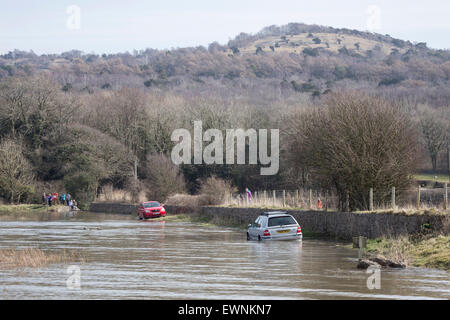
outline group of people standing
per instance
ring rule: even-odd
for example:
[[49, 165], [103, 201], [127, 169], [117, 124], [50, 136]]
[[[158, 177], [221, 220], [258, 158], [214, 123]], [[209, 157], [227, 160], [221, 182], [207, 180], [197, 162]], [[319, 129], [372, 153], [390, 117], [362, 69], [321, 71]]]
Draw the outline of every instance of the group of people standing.
[[59, 195], [58, 193], [48, 193], [48, 195], [44, 192], [42, 196], [42, 204], [50, 206], [60, 204], [69, 206], [72, 210], [74, 210], [78, 209], [77, 207], [77, 203], [75, 199], [72, 199], [71, 195], [68, 193], [63, 193]]

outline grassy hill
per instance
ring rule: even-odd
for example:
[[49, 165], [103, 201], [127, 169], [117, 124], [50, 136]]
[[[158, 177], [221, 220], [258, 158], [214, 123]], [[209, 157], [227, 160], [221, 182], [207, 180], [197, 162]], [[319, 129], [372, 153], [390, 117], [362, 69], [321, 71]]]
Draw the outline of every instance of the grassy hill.
[[[302, 53], [304, 49], [312, 49], [325, 50], [337, 54], [341, 49], [346, 48], [367, 57], [367, 51], [374, 50], [379, 50], [387, 56], [395, 50], [402, 54], [406, 53], [409, 48], [397, 48], [394, 44], [365, 38], [361, 36], [353, 35], [345, 35], [337, 33], [302, 33], [302, 34], [283, 36], [270, 36], [254, 41], [239, 49], [240, 53], [253, 54], [259, 47], [265, 52], [273, 52]], [[230, 48], [226, 53], [234, 53]]]
[[175, 91], [179, 93], [218, 94], [227, 95], [231, 92], [252, 98], [264, 96], [266, 100], [276, 95], [278, 100], [290, 99], [295, 96], [315, 98], [330, 92], [345, 89], [363, 90], [439, 106], [447, 105], [450, 98], [450, 51], [429, 49], [425, 43], [414, 43], [384, 35], [354, 30], [292, 23], [284, 26], [270, 26], [255, 34], [241, 33], [224, 45], [215, 42], [206, 47], [179, 48], [168, 50], [147, 49], [115, 54], [89, 54], [74, 50], [60, 54], [42, 55], [15, 50], [0, 56], [0, 78], [43, 74], [59, 83], [63, 91], [91, 93], [104, 90], [113, 90], [129, 87], [161, 91]]

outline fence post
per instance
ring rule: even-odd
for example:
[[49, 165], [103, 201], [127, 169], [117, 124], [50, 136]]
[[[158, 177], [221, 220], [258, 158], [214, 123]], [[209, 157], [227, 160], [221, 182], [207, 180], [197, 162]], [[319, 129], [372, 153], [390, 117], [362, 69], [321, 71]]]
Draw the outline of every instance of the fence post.
[[327, 211], [328, 209], [328, 190], [326, 190], [325, 193], [325, 200], [324, 207], [324, 211]]
[[286, 207], [286, 192], [287, 191], [283, 190], [283, 205], [282, 203], [283, 207]]
[[349, 192], [347, 189], [346, 194], [346, 205], [345, 210], [348, 212], [350, 212], [350, 201], [349, 196]]
[[444, 198], [444, 209], [447, 210], [448, 208], [448, 187], [447, 183], [445, 183], [444, 188], [444, 193], [445, 191]]
[[264, 206], [268, 205], [267, 204], [267, 193], [265, 189], [263, 193], [264, 201], [263, 199], [264, 203]]
[[369, 211], [373, 211], [374, 210], [373, 203], [373, 188], [370, 188], [369, 191]]
[[249, 197], [247, 192], [246, 191], [245, 195], [247, 207], [249, 206]]
[[255, 195], [253, 203], [256, 205], [258, 200], [258, 191], [255, 191]]
[[421, 187], [422, 186], [418, 185], [417, 192], [417, 203], [416, 205], [417, 209], [420, 209], [420, 205], [421, 191]]
[[274, 189], [273, 191], [273, 206], [275, 207], [276, 196], [276, 192]]
[[297, 208], [299, 205], [299, 191], [297, 188], [295, 196], [295, 201]]
[[392, 188], [391, 201], [392, 209], [395, 209], [396, 207], [395, 189], [395, 186], [393, 187]]
[[364, 248], [367, 248], [367, 238], [362, 236], [359, 236], [358, 239], [358, 249], [359, 247], [358, 255], [358, 259], [361, 260], [363, 256], [364, 252]]
[[312, 189], [309, 189], [309, 207], [312, 211], [313, 206], [312, 201]]

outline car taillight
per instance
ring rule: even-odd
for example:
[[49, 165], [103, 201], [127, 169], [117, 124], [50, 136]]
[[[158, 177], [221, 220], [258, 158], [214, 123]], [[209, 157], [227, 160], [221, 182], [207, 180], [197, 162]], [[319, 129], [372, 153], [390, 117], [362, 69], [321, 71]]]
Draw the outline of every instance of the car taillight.
[[266, 229], [264, 232], [264, 236], [270, 236], [270, 234], [269, 230]]
[[297, 233], [301, 233], [302, 231], [301, 232], [301, 228], [300, 225], [297, 229]]

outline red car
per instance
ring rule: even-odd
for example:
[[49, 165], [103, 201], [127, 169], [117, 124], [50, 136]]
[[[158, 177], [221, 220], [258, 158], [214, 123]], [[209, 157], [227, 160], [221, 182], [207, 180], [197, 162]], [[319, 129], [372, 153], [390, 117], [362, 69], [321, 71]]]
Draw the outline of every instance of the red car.
[[138, 208], [138, 213], [139, 219], [143, 219], [159, 217], [166, 216], [166, 211], [162, 204], [156, 201], [148, 201], [140, 204]]

